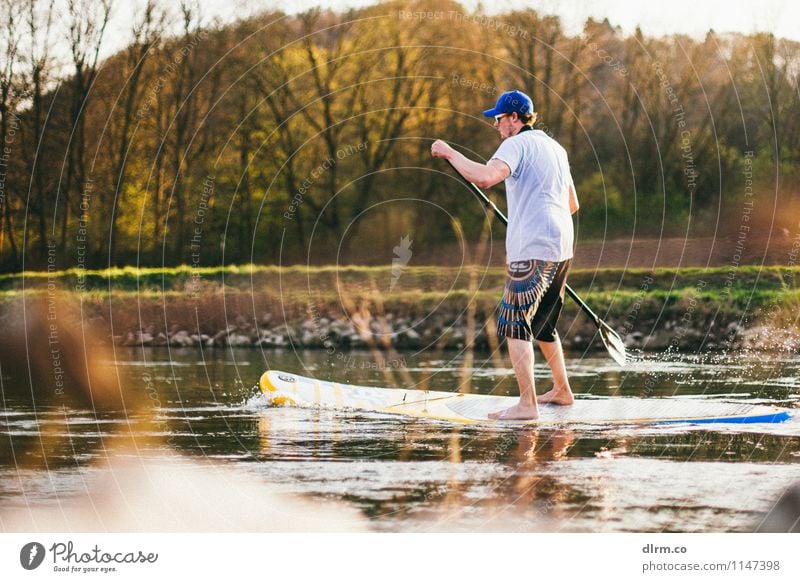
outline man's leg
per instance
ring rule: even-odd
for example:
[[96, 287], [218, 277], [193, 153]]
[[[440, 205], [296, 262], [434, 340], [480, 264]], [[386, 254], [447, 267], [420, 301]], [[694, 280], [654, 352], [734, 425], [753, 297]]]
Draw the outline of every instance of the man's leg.
[[544, 356], [551, 370], [554, 384], [552, 389], [538, 397], [539, 403], [549, 403], [563, 405], [570, 405], [574, 403], [574, 397], [569, 384], [562, 347], [559, 336], [555, 334], [555, 341], [550, 342], [542, 341], [538, 341], [538, 345]]
[[530, 420], [538, 418], [539, 414], [535, 393], [533, 364], [534, 356], [532, 342], [508, 337], [507, 342], [512, 363], [519, 386], [520, 402], [508, 409], [488, 414], [489, 418], [499, 420]]

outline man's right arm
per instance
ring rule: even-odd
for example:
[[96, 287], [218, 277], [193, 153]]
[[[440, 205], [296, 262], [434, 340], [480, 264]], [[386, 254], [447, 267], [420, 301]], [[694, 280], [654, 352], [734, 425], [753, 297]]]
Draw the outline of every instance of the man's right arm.
[[504, 180], [510, 175], [511, 171], [507, 163], [496, 159], [490, 160], [486, 165], [470, 160], [441, 140], [436, 140], [432, 145], [431, 151], [433, 156], [448, 159], [462, 177], [481, 188], [489, 188]]

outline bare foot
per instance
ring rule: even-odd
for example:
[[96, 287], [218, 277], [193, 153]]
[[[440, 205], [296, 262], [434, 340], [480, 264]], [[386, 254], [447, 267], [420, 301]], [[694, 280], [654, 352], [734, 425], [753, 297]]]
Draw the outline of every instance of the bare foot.
[[538, 403], [543, 404], [547, 403], [566, 406], [574, 404], [574, 398], [573, 394], [569, 388], [563, 389], [558, 389], [554, 388], [549, 391], [541, 395], [537, 396]]
[[532, 420], [537, 419], [539, 415], [537, 406], [524, 406], [519, 403], [509, 408], [501, 411], [489, 413], [488, 418], [495, 420]]

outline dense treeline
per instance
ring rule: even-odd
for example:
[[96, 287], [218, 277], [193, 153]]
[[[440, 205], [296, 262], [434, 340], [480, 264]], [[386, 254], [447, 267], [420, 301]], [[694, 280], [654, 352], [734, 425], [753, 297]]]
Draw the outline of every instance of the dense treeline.
[[[105, 60], [97, 58], [108, 34], [111, 0], [70, 0], [61, 12], [51, 0], [3, 0], [0, 117], [0, 265], [6, 271], [23, 268], [93, 268], [108, 265], [210, 265], [251, 262], [389, 262], [419, 249], [449, 248], [479, 239], [487, 217], [442, 162], [429, 159], [430, 142], [440, 136], [474, 157], [486, 159], [497, 146], [497, 134], [481, 114], [504, 89], [520, 88], [532, 96], [540, 115], [537, 124], [567, 147], [581, 203], [580, 236], [734, 235], [758, 228], [799, 230], [797, 181], [800, 152], [799, 45], [764, 33], [745, 36], [708, 33], [705, 38], [626, 36], [607, 22], [588, 21], [579, 37], [565, 34], [558, 18], [526, 10], [491, 16], [467, 12], [457, 2], [389, 2], [341, 13], [314, 10], [294, 16], [272, 11], [226, 25], [206, 21], [198, 5], [148, 2], [132, 21], [127, 48]], [[69, 66], [54, 54], [52, 38], [67, 31]]]

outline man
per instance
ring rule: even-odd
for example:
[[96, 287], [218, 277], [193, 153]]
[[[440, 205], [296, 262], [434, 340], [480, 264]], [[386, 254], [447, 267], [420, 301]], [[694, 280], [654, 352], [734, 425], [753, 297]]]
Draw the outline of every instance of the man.
[[447, 158], [466, 179], [484, 189], [505, 180], [508, 211], [508, 226], [506, 240], [507, 279], [498, 318], [497, 334], [506, 338], [520, 393], [520, 401], [510, 408], [490, 414], [490, 418], [501, 420], [525, 420], [538, 418], [539, 414], [534, 384], [532, 339], [536, 339], [553, 375], [554, 387], [537, 399], [539, 403], [571, 405], [574, 399], [567, 376], [561, 343], [555, 328], [562, 307], [567, 275], [573, 253], [573, 228], [571, 216], [579, 207], [565, 149], [543, 132], [532, 128], [537, 118], [531, 99], [521, 91], [509, 91], [500, 96], [495, 107], [483, 113], [492, 118], [503, 142], [487, 164], [471, 161], [441, 140], [434, 141], [431, 149], [433, 157]]

